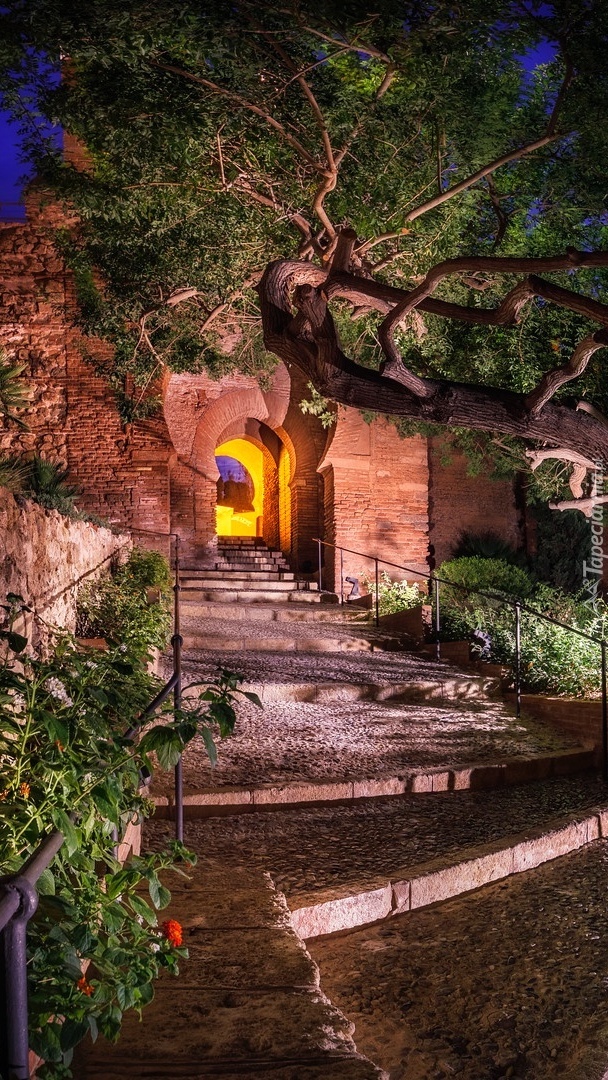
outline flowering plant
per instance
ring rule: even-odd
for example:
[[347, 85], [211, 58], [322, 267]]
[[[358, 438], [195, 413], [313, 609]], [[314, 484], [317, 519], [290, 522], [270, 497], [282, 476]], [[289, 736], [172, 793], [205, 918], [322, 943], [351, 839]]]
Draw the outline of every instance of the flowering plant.
[[212, 725], [217, 722], [222, 736], [234, 728], [234, 703], [240, 677], [226, 674], [186, 704], [169, 722], [156, 725], [138, 741], [125, 736], [159, 689], [159, 681], [148, 673], [138, 645], [83, 650], [69, 633], [57, 633], [45, 658], [26, 654], [27, 640], [14, 631], [14, 618], [20, 608], [20, 597], [8, 596], [5, 626], [0, 628], [0, 858], [2, 875], [14, 874], [47, 833], [57, 828], [65, 838], [61, 850], [39, 881], [40, 906], [28, 926], [30, 1017], [30, 1045], [47, 1063], [39, 1075], [57, 1080], [68, 1076], [73, 1047], [88, 1033], [117, 1039], [124, 1010], [142, 1008], [153, 997], [153, 982], [162, 967], [177, 973], [179, 959], [186, 956], [179, 924], [171, 918], [158, 927], [157, 912], [168, 906], [171, 894], [161, 881], [163, 871], [183, 872], [182, 866], [195, 863], [195, 856], [178, 843], [161, 853], [134, 857], [123, 867], [114, 856], [114, 829], [122, 835], [129, 822], [142, 820], [153, 809], [141, 786], [141, 769], [152, 769], [149, 750], [164, 764], [173, 763], [189, 740], [200, 732], [214, 755]]

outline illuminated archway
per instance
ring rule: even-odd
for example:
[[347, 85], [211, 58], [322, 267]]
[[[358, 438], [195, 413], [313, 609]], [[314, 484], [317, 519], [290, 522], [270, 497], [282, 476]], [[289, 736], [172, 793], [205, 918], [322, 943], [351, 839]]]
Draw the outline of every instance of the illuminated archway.
[[216, 530], [218, 536], [263, 536], [264, 478], [264, 457], [261, 450], [251, 441], [241, 438], [233, 438], [222, 443], [216, 448], [215, 455], [221, 477], [217, 488], [223, 492], [216, 509]]

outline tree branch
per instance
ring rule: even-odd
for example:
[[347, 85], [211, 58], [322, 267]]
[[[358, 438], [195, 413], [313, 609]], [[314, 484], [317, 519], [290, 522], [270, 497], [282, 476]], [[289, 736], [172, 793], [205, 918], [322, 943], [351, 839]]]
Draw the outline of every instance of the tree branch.
[[152, 67], [174, 74], [203, 87], [238, 104], [244, 109], [253, 113], [261, 118], [280, 134], [283, 139], [310, 165], [317, 171], [325, 175], [326, 170], [309, 152], [298, 139], [293, 136], [285, 127], [270, 114], [263, 109], [234, 92], [226, 89], [208, 79], [196, 75], [174, 65], [163, 63], [159, 61], [148, 61]]
[[591, 356], [599, 349], [608, 346], [608, 331], [602, 330], [586, 336], [576, 347], [569, 361], [564, 365], [545, 373], [536, 388], [526, 396], [525, 403], [532, 416], [538, 414], [545, 405], [561, 386], [579, 376], [585, 369]]
[[[445, 191], [441, 195], [437, 195], [414, 208], [406, 214], [403, 219], [404, 223], [412, 222], [425, 213], [443, 204], [472, 186], [504, 165], [518, 158], [531, 153], [545, 146], [559, 138], [566, 137], [563, 135], [546, 135], [532, 143], [503, 155]], [[380, 238], [374, 238], [374, 240], [365, 242], [358, 250], [359, 255], [363, 253], [371, 246], [380, 242]], [[382, 239], [391, 239], [399, 236], [401, 232], [386, 234]]]

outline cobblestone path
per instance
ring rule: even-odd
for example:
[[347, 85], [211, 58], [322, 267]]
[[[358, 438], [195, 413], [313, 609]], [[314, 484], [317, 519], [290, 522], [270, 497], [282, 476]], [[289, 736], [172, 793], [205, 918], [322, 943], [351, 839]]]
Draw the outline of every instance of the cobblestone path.
[[558, 1080], [605, 1080], [608, 1067], [608, 944], [606, 890], [608, 879], [608, 843], [601, 840], [575, 853], [472, 894], [391, 919], [382, 925], [308, 943], [310, 952], [321, 968], [321, 984], [333, 1003], [354, 1021], [357, 1047], [389, 1072], [391, 1080]]
[[[354, 1026], [355, 1047], [394, 1080], [591, 1080], [608, 1080], [608, 941], [607, 922], [608, 843], [602, 839], [544, 865], [446, 901], [326, 937], [311, 938], [306, 944], [320, 969], [322, 991]], [[192, 744], [184, 757], [185, 791], [262, 785], [344, 778], [399, 776], [411, 772], [558, 754], [575, 746], [574, 741], [527, 717], [517, 720], [480, 677], [463, 678], [456, 670], [418, 655], [358, 651], [270, 651], [189, 651], [185, 658], [185, 682], [208, 678], [222, 667], [243, 672], [248, 684], [264, 693], [264, 709], [240, 707], [236, 736], [221, 743], [218, 768], [211, 772], [202, 745]], [[456, 866], [472, 850], [551, 830], [561, 820], [582, 819], [595, 808], [608, 808], [608, 788], [592, 773], [482, 790], [447, 791], [284, 807], [186, 821], [186, 841], [199, 855], [199, 868], [244, 868], [253, 875], [268, 872], [294, 914], [380, 887], [400, 873], [443, 861]], [[157, 819], [146, 827], [145, 844], [154, 849], [172, 835], [172, 822]], [[245, 636], [239, 618], [239, 635], [254, 641], [261, 631], [254, 618]], [[326, 639], [337, 638], [335, 627], [327, 623]], [[290, 622], [284, 633], [297, 637]], [[310, 636], [309, 622], [300, 635]]]

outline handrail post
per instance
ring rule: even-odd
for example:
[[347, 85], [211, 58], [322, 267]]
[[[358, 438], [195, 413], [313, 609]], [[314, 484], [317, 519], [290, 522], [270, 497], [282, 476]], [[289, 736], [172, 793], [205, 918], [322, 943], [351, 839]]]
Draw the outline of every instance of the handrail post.
[[340, 548], [340, 602], [342, 606], [344, 603], [344, 578], [343, 555], [343, 550], [344, 549]]
[[602, 688], [602, 741], [603, 763], [603, 776], [605, 781], [608, 782], [608, 703], [607, 670], [606, 641], [603, 637], [601, 643], [601, 666]]
[[1, 1075], [12, 1080], [30, 1080], [29, 1059], [26, 932], [28, 922], [34, 913], [38, 903], [38, 892], [22, 875], [4, 883], [4, 889], [18, 892], [20, 903], [19, 908], [2, 931], [2, 984], [0, 993], [4, 1031], [0, 1030], [0, 1063]]
[[[181, 636], [180, 613], [180, 561], [179, 554], [180, 536], [175, 534], [175, 573], [174, 596], [174, 631], [172, 639], [174, 676], [176, 680], [173, 693], [174, 705], [174, 719], [181, 708], [182, 688], [181, 682], [182, 672], [182, 664], [181, 653], [183, 641]], [[183, 843], [183, 763], [181, 755], [175, 767], [175, 831], [177, 840]]]
[[441, 660], [441, 649], [440, 632], [441, 628], [440, 611], [440, 599], [439, 595], [440, 585], [439, 579], [434, 575], [432, 575], [433, 587], [434, 587], [435, 613], [434, 621], [435, 625], [435, 645], [436, 659]]
[[515, 611], [515, 682], [516, 704], [516, 715], [518, 719], [521, 714], [521, 604], [517, 600], [514, 605]]
[[322, 542], [320, 538], [318, 541], [318, 561], [319, 583], [319, 593], [323, 592], [322, 591]]
[[376, 556], [375, 560], [375, 623], [376, 627], [379, 627], [379, 561]]

